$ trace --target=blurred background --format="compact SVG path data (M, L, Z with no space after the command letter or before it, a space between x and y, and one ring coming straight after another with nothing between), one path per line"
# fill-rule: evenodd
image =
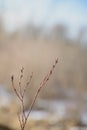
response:
M14 93L11 83L11 75L15 75L15 86L18 87L19 78L20 74L20 70L23 65L24 69L24 75L22 84L25 85L33 71L33 76L31 84L27 90L25 97L25 111L27 112L37 89L41 81L51 68L54 62L57 57L59 58L59 62L57 66L55 71L51 77L49 81L42 90L39 95L32 111L29 120L27 124L26 129L35 130L66 130L72 130L69 128L73 127L73 130L76 127L87 127L87 1L85 0L0 0L0 130L8 130L12 129L17 130L19 129L19 124L17 116L17 113L19 109L19 101Z

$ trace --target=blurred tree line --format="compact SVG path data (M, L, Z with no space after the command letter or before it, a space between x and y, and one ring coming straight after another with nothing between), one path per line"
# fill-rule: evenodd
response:
M59 84L59 86L63 86L72 87L76 88L77 90L81 88L81 91L83 88L83 90L87 89L87 36L87 32L86 28L81 28L76 38L71 40L68 36L68 27L64 25L60 24L56 25L52 28L51 29L47 29L43 26L44 27L38 27L32 24L29 24L22 28L17 30L11 34L7 32L4 28L2 18L0 18L0 57L1 61L0 72L0 84L4 84L4 80L8 85L8 81L7 81L9 73L13 72L14 69L15 70L15 64L24 64L26 69L27 74L30 70L28 66L30 64L29 60L29 58L32 63L36 65L35 72L38 70L38 74L40 74L41 70L45 71L49 60L51 61L52 57L54 58L56 55L59 56L60 62L59 60L59 65L58 70L55 75L56 78L54 79L53 84L51 81L51 84L56 86L55 83ZM57 93L55 92L57 91L52 89L52 92ZM37 61L38 63L39 64L34 63L34 59L36 63ZM35 46L36 50L34 48ZM39 58L36 57L40 56L39 57ZM41 57L42 55L43 59ZM40 76L37 77L40 78Z
M60 42L58 41L64 41L64 43L67 39L70 43L70 39L71 41L73 40L76 42L74 43L83 44L87 44L87 27L84 27L80 28L78 34L75 38L74 40L74 38L72 39L69 38L68 34L69 32L67 31L69 31L67 26L62 24L59 24L55 25L50 29L43 26L36 26L33 24L28 24L25 26L11 33L7 32L4 27L3 20L3 18L1 14L0 17L0 37L2 37L2 35L6 35L5 36L9 34L10 34L10 36L22 35L27 37L31 39L36 39L34 40L42 38L43 39L56 41Z

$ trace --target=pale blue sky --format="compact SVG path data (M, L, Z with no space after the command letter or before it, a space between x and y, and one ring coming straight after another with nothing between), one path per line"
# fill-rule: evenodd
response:
M31 23L35 23L33 24L40 25L51 26L58 23L62 23L67 25L72 31L74 33L76 33L81 26L87 26L87 0L0 0L0 11L4 12L4 23L6 28L12 31L13 30L17 29L15 28L20 28L22 26L27 25L25 24L29 22Z

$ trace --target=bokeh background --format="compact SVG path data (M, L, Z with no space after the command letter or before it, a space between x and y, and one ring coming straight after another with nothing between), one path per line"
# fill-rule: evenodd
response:
M20 72L22 65L24 68L23 87L29 79L29 77L33 71L33 76L31 84L27 90L25 97L25 111L27 112L32 101L36 91L41 81L51 68L56 58L58 57L59 62L52 76L40 93L37 99L27 124L26 129L35 130L55 130L68 129L78 127L78 128L87 126L87 1L85 0L0 0L0 130L5 130L12 129L19 130L19 125L17 116L17 112L19 109L19 101L14 93L11 83L11 75L15 75L15 86L18 87Z

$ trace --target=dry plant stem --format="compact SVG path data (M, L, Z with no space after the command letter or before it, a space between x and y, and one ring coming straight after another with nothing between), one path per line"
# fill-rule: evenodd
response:
M52 74L55 68L57 63L58 63L58 57L55 61L54 66L53 64L52 68L42 81L39 86L36 92L33 100L30 106L30 110L27 116L26 120L27 120L31 112L36 100L39 93L44 86L47 82Z
M20 101L21 102L20 111L18 113L18 117L21 129L22 130L26 129L25 128L25 126L27 122L29 116L31 112L37 98L39 93L41 90L45 85L50 78L50 77L52 74L55 68L57 63L58 63L58 57L55 61L55 62L52 67L48 74L46 75L42 81L37 89L37 90L35 94L32 102L30 106L30 109L27 115L25 115L25 110L24 101L24 97L27 87L30 85L32 77L33 77L33 73L32 73L28 82L27 82L25 87L23 89L22 87L22 83L21 85L22 81L24 68L22 67L21 71L21 75L20 76L18 89L15 87L14 82L14 76L11 77L12 85L13 88L16 95ZM21 111L21 116L20 114Z
M32 76L33 78L33 73L32 73L28 82L27 82L25 87L23 88L22 89L22 84L23 72L24 68L22 66L21 73L19 80L19 84L18 89L15 87L14 82L14 76L11 77L12 85L13 88L16 95L20 101L21 102L20 111L18 113L18 117L21 129L22 130L24 130L25 126L26 122L25 124L26 120L25 110L24 103L24 99L25 93L27 88L31 82ZM21 112L21 116L20 114Z

